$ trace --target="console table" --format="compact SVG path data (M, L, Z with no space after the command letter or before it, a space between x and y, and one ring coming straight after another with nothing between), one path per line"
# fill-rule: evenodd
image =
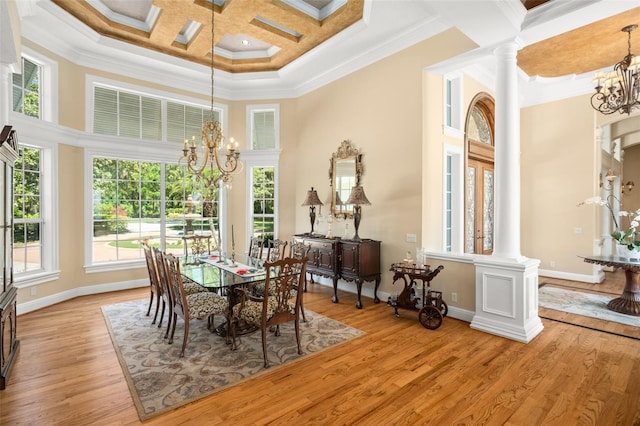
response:
M380 241L368 239L351 240L306 234L299 234L294 236L294 241L301 242L310 247L307 268L307 272L311 274L312 283L314 274L332 279L334 291L332 302L338 304L337 283L340 278L350 282L355 281L357 288L357 300L356 307L362 309L361 295L362 283L368 281L375 281L374 294L374 303L380 303L377 292L381 280L380 257Z
M626 280L624 289L621 296L610 301L607 305L608 309L617 312L629 315L640 316L640 261L636 260L632 261L628 259L615 256L590 256L583 257L585 262L600 265L621 268L625 271Z

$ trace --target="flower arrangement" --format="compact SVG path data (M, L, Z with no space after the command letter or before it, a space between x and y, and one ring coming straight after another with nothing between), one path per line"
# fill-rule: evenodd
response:
M589 204L595 204L606 207L610 212L614 225L614 229L610 235L616 241L630 250L640 251L640 230L638 229L640 226L640 209L633 211L619 211L617 216L621 218L627 218L629 224L626 229L620 228L621 221L619 221L609 199L613 198L620 202L615 196L611 195L606 199L602 199L601 197L597 196L589 198L578 204L578 206Z

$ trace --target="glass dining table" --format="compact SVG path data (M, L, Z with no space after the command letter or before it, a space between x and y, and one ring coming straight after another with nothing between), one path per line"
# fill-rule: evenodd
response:
M180 271L182 276L198 284L207 290L226 296L228 301L229 309L227 316L227 321L215 328L215 332L220 336L227 337L227 322L232 313L233 306L238 303L238 298L232 288L248 286L262 282L266 279L266 271L263 266L264 260L241 254L235 256L235 263L228 258L222 259L215 253L201 256L181 256L180 261ZM255 328L246 328L242 327L235 332L240 335L255 331Z
M231 293L230 288L240 285L247 285L253 283L264 281L266 277L266 272L263 267L264 259L253 258L243 254L235 255L235 265L229 258L221 260L217 254L200 256L182 256L180 266L182 275L188 279L198 284L207 290L216 292L220 294Z

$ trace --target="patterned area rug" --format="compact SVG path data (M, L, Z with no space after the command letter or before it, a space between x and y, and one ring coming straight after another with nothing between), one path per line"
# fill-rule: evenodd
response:
M231 351L224 338L209 332L206 320L191 320L189 338L184 358L179 357L183 337L184 323L179 318L173 344L169 345L164 338L165 328L158 329L145 314L148 306L148 299L122 303L102 306L103 315L125 376L140 419L145 420L181 406L263 373L363 335L363 332L309 310L305 310L307 322L301 322L300 330L303 355L298 355L293 323L281 326L281 335L276 337L272 332L267 335L267 345L270 368L265 370L262 349L260 332L237 337L238 350ZM216 324L224 319L216 319Z
M640 318L633 316L621 314L607 309L607 303L616 296L609 296L582 292L561 288L544 285L539 288L539 306L564 312L595 318L602 320L611 321L636 327L640 327Z

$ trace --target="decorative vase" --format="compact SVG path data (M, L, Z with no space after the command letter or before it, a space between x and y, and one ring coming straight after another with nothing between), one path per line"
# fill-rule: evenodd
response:
M633 250L627 249L629 248L625 245L618 243L616 245L616 255L619 257L630 259L639 260L640 258L640 248L635 247Z

